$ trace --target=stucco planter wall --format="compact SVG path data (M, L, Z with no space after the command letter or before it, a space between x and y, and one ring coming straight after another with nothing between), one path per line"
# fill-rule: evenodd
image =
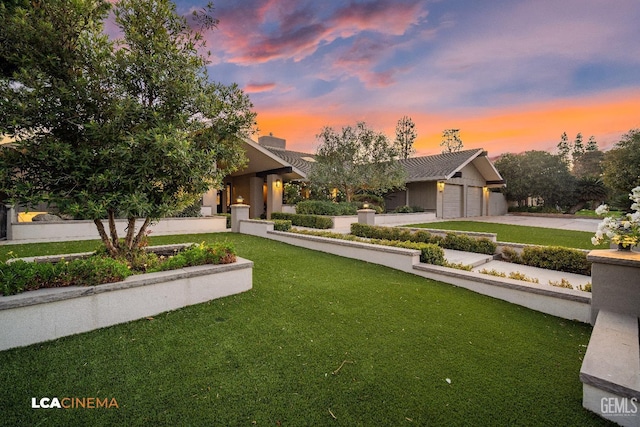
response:
M239 257L234 264L196 266L170 271L131 276L121 282L88 287L73 287L38 290L0 298L0 350L28 345L147 317L160 313L251 290L253 262Z
M11 240L30 242L64 240L79 240L100 239L94 222L90 220L65 220L67 221L11 223ZM214 216L210 217L186 218L165 218L150 226L149 230L155 235L197 234L226 231L226 218L222 216ZM124 236L126 232L127 220L119 219L116 223L119 235ZM137 220L138 227L142 224L143 220Z

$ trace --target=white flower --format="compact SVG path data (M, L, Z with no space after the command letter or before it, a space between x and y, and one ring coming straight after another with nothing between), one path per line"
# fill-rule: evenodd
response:
M599 206L598 206L595 211L596 214L599 215L604 215L608 213L609 212L609 208L608 205L604 204Z

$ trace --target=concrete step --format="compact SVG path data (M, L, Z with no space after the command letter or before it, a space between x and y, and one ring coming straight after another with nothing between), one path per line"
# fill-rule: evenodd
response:
M450 263L467 265L473 268L480 266L489 262L493 261L493 255L489 255L473 253L447 249L444 249L445 259Z

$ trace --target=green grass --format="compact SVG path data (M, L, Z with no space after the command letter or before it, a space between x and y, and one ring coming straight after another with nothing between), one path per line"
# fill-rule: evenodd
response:
M371 264L304 249L245 235L215 234L209 235L154 237L152 243L233 241L240 255L255 262L253 291L124 324L28 347L0 352L0 412L3 425L167 425L274 426L522 425L591 426L607 424L581 407L582 387L578 374L592 327L553 317L445 284ZM31 397L116 397L120 409L31 410ZM50 253L57 246L27 245L19 248L22 256ZM91 250L95 241L76 245L59 244L77 250ZM0 245L0 253L14 248Z
M407 227L413 227L463 231L497 233L497 241L516 243L552 246L560 246L579 249L604 249L608 248L608 244L604 244L597 246L592 245L590 240L594 233L578 231L546 228L484 222L464 221L444 221L438 222L408 225Z

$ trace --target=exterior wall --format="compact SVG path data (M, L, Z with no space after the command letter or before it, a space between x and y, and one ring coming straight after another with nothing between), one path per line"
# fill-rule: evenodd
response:
M405 189L401 191L397 191L388 193L384 196L385 202L385 207L387 211L392 211L401 206L404 206L406 203L407 193Z
M159 313L247 291L252 288L252 262L238 257L236 263L216 266L208 265L184 268L179 270L131 276L121 282L88 287L77 287L42 289L0 298L0 321L4 326L0 331L0 351L50 340L155 315Z
M409 203L410 206L420 206L426 210L435 211L437 207L437 195L436 182L432 181L428 182L423 182L409 183L407 187Z
M508 212L508 204L504 195L504 194L496 192L489 192L488 212L487 215L493 216L502 215L506 215Z
M100 239L94 222L90 220L71 220L69 221L16 223L11 224L11 235L8 240L28 242L86 240ZM150 226L149 230L155 235L194 234L226 231L226 218L222 216L211 216L213 217L190 218L166 218ZM115 220L119 236L125 236L127 220ZM137 226L141 225L142 221L138 219Z

